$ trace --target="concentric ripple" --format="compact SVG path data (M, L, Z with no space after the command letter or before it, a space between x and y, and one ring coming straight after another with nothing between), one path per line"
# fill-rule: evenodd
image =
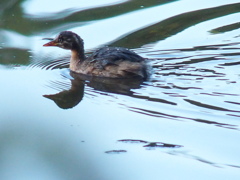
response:
M43 61L39 61L31 63L28 67L28 69L32 69L37 68L44 70L49 70L58 69L67 68L69 64L69 59L67 58L60 58L62 59L53 60Z

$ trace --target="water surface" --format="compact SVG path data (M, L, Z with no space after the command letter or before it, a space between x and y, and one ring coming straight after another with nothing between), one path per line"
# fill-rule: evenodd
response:
M23 1L12 0L0 2L0 77L1 86L0 145L0 177L5 180L26 179L44 179L48 180L71 179L143 179L224 179L240 179L239 137L240 113L239 73L240 63L240 3L236 0L199 1L185 0L174 1L158 0L125 0L85 1L58 1L57 5L49 1L31 0ZM151 77L146 81L116 80L97 78L89 78L73 75L68 68L70 53L62 49L41 47L45 42L42 37L52 37L64 30L70 30L79 34L85 41L86 53L90 53L99 47L107 45L125 47L131 49L145 58L153 68Z

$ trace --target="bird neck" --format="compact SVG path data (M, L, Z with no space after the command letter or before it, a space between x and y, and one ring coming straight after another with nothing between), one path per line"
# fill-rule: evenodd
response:
M72 71L76 71L80 63L84 61L86 58L84 52L84 50L82 49L77 49L79 50L73 49L71 51L70 67L70 68Z

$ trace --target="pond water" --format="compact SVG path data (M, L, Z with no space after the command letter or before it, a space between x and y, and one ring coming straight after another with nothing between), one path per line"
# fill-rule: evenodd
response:
M91 180L111 180L136 179L140 180L177 179L240 179L240 146L238 142L240 135L240 30L240 0L144 0L64 1L50 2L46 0L1 0L0 5L0 77L1 88L0 121L0 179L9 180L21 179L68 180L84 179ZM68 68L70 52L57 48L47 48L42 46L45 42L42 38L55 36L64 29L74 31L84 39L86 52L90 53L102 46L116 46L129 48L148 60L152 67L152 74L149 80L142 82L105 79L83 79L72 75Z

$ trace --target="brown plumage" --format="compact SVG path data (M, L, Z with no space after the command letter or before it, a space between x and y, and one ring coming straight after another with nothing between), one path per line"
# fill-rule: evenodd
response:
M115 47L105 47L101 48L88 57L85 56L84 51L84 44L82 39L76 34L70 31L63 31L55 39L47 38L44 39L53 40L47 43L42 46L55 46L71 50L70 69L74 72L87 75L94 76L114 78L135 78L135 77L139 78L146 79L148 74L145 59L133 52L125 48Z

